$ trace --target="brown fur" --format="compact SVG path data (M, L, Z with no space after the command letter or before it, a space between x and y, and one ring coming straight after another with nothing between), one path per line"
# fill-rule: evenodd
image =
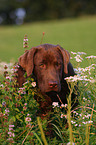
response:
M47 94L51 99L52 102L57 102L65 104L67 103L67 97L70 91L68 87L67 83L64 79L65 77L70 76L74 76L75 74L71 63L70 62L70 56L69 52L64 49L61 46L57 45L47 44L43 44L32 48L26 52L21 56L20 55L19 61L20 67L18 71L18 80L19 86L23 86L21 85L25 82L24 73L27 72L27 77L31 76L32 73L35 76L37 84L38 87L43 94ZM76 96L73 92L72 95L72 101L73 99L72 105L73 107L77 105L78 103L78 101L75 102L74 100L76 97ZM60 98L59 100L57 96L57 95L57 93ZM41 110L44 110L44 106L43 109ZM42 107L42 102L41 105ZM49 105L44 105L47 106ZM61 102L60 101L61 99Z

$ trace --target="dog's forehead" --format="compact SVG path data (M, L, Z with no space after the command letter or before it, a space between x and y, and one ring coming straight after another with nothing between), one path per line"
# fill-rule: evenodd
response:
M38 50L34 58L36 59L34 60L38 63L39 62L51 62L51 63L55 61L62 61L62 58L60 52L59 53L58 49L50 48L48 49L42 48Z

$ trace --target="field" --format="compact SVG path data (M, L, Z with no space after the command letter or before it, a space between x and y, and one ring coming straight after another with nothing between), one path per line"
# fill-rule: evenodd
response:
M0 86L0 143L3 145L10 144L19 145L56 145L75 145L92 145L96 145L96 16L90 17L73 19L69 19L57 21L33 23L29 24L25 24L22 26L0 26L0 69L1 73ZM41 41L43 32L45 32L43 43L59 44L70 52L72 58L71 60L76 71L77 75L73 77L65 78L69 86L70 92L67 98L69 104L64 104L58 105L58 102L53 102L52 106L54 111L48 113L43 120L38 116L38 111L40 111L39 104L35 99L35 95L44 102L46 101L42 95L38 92L38 88L36 86L36 82L34 82L33 78L28 78L27 82L20 88L16 87L16 77L18 66L14 66L14 69L10 69L9 62L13 62L18 61L18 57L24 52L23 43L24 35L27 34L29 41L29 48L39 45ZM78 91L74 92L77 94L79 90L79 93L78 97L79 105L73 110L71 110L71 95L78 82ZM5 68L4 66L4 62L8 62ZM52 130L48 129L48 123ZM3 72L5 77L2 78ZM65 123L67 118L67 124Z
M42 36L42 33L45 32L45 37L44 35L43 43L59 44L70 52L73 51L82 51L86 53L88 54L86 55L96 55L96 16L92 17L86 17L73 19L69 19L54 21L37 22L35 23L25 24L22 26L0 26L0 61L10 62L11 61L18 61L18 57L23 53L24 53L23 44L23 39L25 34L29 35L28 36L29 42L29 48L33 47L31 46L36 46L40 44Z

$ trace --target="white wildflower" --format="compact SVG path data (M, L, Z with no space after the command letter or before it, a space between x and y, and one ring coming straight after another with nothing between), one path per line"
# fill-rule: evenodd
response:
M73 124L77 123L75 121L71 120L71 123Z
M21 90L25 90L25 88L18 88Z
M73 111L73 113L76 113L76 111Z
M77 62L83 62L77 57L75 57Z
M78 76L79 75L76 75L72 76L64 78L66 80L68 80L68 82L74 82L78 80L83 80L82 77Z
M82 62L83 58L79 55L78 55L73 58L75 58L77 62Z
M65 104L61 104L61 107L65 107L65 108L69 105Z
M61 114L61 118L65 117L63 116L65 115Z
M76 115L80 115L77 113L76 111Z
M24 41L28 41L28 39L24 39Z
M89 119L89 116L88 115L84 115L86 116L84 117Z
M13 72L11 70L11 68L13 64L13 63L0 62L0 72L1 74L4 73L5 69L4 70L4 66L7 66L6 70L9 72Z
M86 124L86 122L81 122L84 124Z
M92 56L85 57L89 59L96 58L96 56L90 55Z
M84 81L91 82L92 83L96 82L96 80L91 77L90 80L87 75L83 76L80 76L79 74L77 75L76 75L64 78L66 80L69 82ZM85 85L87 85L86 83Z
M78 115L81 116L82 116L82 112L81 114Z
M8 107L7 109L6 107L5 111L6 113L10 112Z
M67 115L61 114L61 118L65 117L67 120Z
M13 131L13 128L9 128L9 131Z
M71 145L71 142L69 142L65 145ZM72 143L72 145L75 145L75 143Z
M1 86L3 89L4 85L2 84L0 84L0 88Z
M89 124L94 122L92 121L88 121Z
M27 84L28 82L27 80L24 84L23 82L23 85Z
M69 105L67 104L63 105L65 106L65 108Z
M94 122L92 121L88 121L84 122L81 123L85 124L89 124Z
M84 96L83 99L83 100L87 100Z
M15 126L13 125L9 125L9 129L11 126L11 128Z
M86 55L86 53L84 52L76 52L80 55Z
M92 83L96 82L96 80L92 79L89 81Z
M86 115L90 117L91 117L91 114Z
M80 68L74 68L74 71L79 74L84 73L82 72L87 72L87 70L90 75L91 73L89 72L93 69L95 69L96 64L91 64L90 66L83 68L78 67Z
M36 82L32 82L31 85L34 87L36 87Z
M30 117L26 117L25 121L26 121L30 122L31 120L31 118Z
M19 88L19 89L18 93L25 94L26 94L25 88L23 87L24 88Z
M6 79L10 80L12 79L8 76L7 75Z
M13 138L9 138L6 140L10 141L13 141Z
M78 126L78 124L75 124L75 126Z
M65 107L65 105L63 104L61 104L61 107Z
M74 52L71 51L71 52L73 55L78 53Z
M54 102L52 103L53 107L57 107L55 106L59 107L59 106L58 102Z
M8 132L9 136L11 137L15 137L15 134L11 132Z
M27 104L28 103L23 104L26 106Z

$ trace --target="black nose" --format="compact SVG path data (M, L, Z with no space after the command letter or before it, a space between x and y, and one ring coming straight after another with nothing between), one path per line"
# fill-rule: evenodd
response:
M57 88L57 81L49 81L49 83L48 83L50 88Z

